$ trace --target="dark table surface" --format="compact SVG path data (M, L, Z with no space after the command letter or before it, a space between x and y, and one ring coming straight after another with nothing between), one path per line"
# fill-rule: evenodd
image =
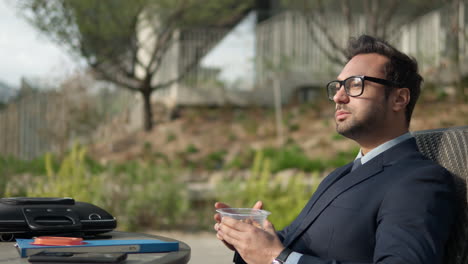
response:
M139 233L114 231L106 234L112 235L112 239L157 239L165 241L179 241L179 251L164 253L151 253L129 254L127 260L122 263L129 264L185 264L189 262L191 249L188 245L181 241L180 241L166 237L155 235L150 235ZM15 242L0 242L0 264L29 264L27 258L21 258L15 246Z

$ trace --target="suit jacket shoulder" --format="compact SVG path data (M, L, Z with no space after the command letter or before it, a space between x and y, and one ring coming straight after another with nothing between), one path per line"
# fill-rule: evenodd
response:
M449 173L442 167L424 157L418 150L414 139L409 139L380 154L349 174L349 164L331 173L321 184L297 219L281 233L284 245L306 255L300 260L320 262L316 259L330 259L343 262L347 261L369 263L385 260L386 263L397 263L401 261L408 263L438 263L443 254L443 249L453 216L453 182Z

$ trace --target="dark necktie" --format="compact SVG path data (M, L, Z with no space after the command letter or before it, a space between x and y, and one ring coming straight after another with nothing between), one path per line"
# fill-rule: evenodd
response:
M353 165L351 169L351 172L358 168L358 167L362 166L361 159L362 158L359 158L355 160Z

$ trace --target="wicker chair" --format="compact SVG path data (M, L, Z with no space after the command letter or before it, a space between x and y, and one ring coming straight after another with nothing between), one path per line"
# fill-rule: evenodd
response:
M446 249L446 255L444 260L444 264L468 264L468 217L467 206L468 200L467 196L468 166L468 126L429 130L417 131L413 133L416 139L420 150L424 155L438 163L452 173L456 183L456 189L459 209L459 213L455 227L450 236L449 242Z

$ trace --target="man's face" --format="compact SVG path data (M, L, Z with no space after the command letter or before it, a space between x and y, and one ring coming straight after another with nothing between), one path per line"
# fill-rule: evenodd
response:
M342 87L333 98L336 104L335 120L337 132L347 137L355 140L370 136L378 130L385 126L387 110L387 102L385 96L385 86L369 81L364 81L364 90L361 96L355 97L348 96ZM385 79L384 65L388 62L388 58L378 54L372 53L368 54L361 54L354 57L347 63L338 77L338 80L343 80L351 76L363 75Z

